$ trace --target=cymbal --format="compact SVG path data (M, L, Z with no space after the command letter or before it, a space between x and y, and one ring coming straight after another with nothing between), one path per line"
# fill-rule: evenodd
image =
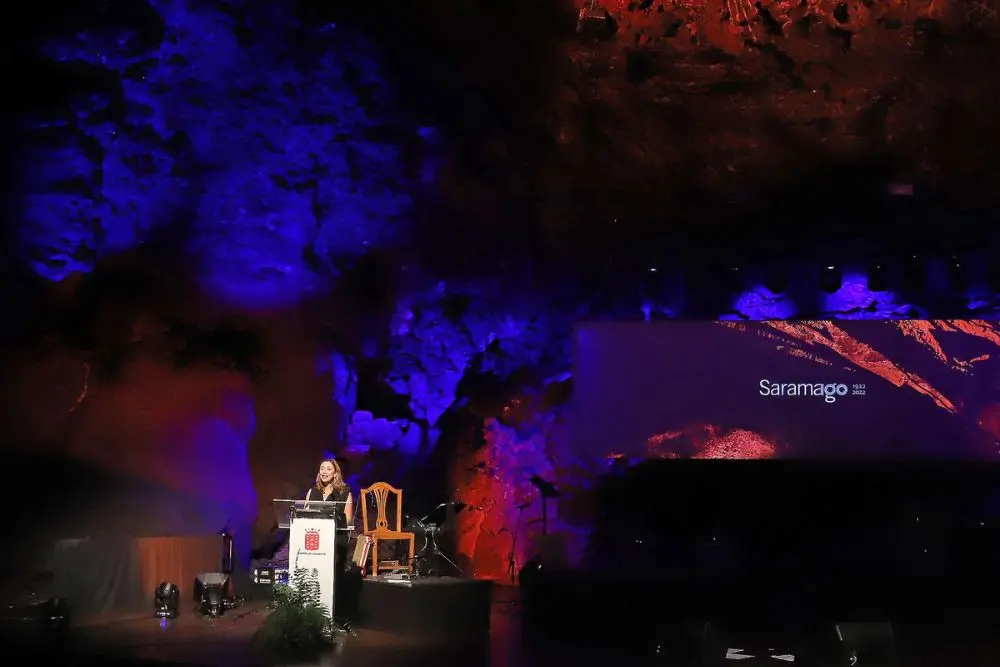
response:
M561 492L551 483L545 480L539 476L535 475L530 478L529 482L539 490L543 498L556 498L561 496Z

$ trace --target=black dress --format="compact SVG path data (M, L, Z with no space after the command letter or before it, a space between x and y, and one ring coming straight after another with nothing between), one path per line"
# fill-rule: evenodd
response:
M343 504L337 510L335 517L338 530L335 541L335 566L338 574L344 570L351 531L345 530L348 526ZM321 499L326 502L334 502L345 503L351 496L350 490L346 488L341 491L334 491L324 499L316 489L312 488L306 494L305 501Z

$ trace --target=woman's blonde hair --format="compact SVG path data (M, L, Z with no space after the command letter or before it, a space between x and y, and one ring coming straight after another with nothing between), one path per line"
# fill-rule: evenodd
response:
M326 459L321 461L318 467L322 467L323 464L327 463L331 464L334 470L334 476L331 482L332 491L337 492L343 492L347 487L343 477L342 470L338 462L334 459ZM323 486L321 482L319 473L318 471L315 480L315 488L321 495L323 491Z

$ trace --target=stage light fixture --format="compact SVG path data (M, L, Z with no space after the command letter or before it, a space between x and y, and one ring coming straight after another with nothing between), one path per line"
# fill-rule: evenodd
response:
M530 560L521 567L518 573L518 582L521 587L529 587L536 584L542 576L543 569L541 561L538 557Z
M926 286L926 268L921 257L914 255L910 255L905 261L903 265L902 276L902 283L905 291L918 293L923 292Z
M843 282L841 270L834 265L826 265L821 269L819 279L819 286L822 291L832 294L841 289Z
M772 294L777 295L784 294L788 288L788 279L785 270L772 268L767 271L762 285L769 290Z
M890 290L888 272L883 264L879 263L874 263L869 267L868 274L868 289L872 292L884 292Z
M992 262L989 267L987 277L988 289L993 292L1000 292L1000 262Z
M155 593L155 607L154 605L155 616L159 618L176 618L179 614L180 589L174 584L169 582L162 582L158 587Z
M964 291L968 286L964 263L959 257L953 257L949 259L948 270L949 289L956 291Z
M739 266L734 265L726 268L722 273L723 288L727 294L735 294L744 290L745 284L743 273Z

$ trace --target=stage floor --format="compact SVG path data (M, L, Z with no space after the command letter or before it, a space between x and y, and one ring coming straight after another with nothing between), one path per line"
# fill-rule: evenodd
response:
M60 661L63 666L75 664L134 665L193 667L264 667L250 640L268 612L261 602L234 611L219 620L207 621L192 613L165 624L146 615L84 619L75 627L75 656ZM602 631L598 621L593 627L581 628L577 644L532 648L523 640L518 591L512 588L494 587L489 640L478 646L465 646L441 640L425 641L388 632L364 629L348 640L344 649L321 662L326 667L426 666L447 667L548 667L554 664L572 664L578 667L596 667L611 664L621 667L639 667L650 664L648 659L629 658L596 651L587 643L587 637ZM900 630L900 667L977 667L1000 664L1000 633L981 630L974 632L935 626ZM791 664L767 658L734 660L731 664L743 666ZM697 667L671 662L669 667ZM623 646L635 638L621 636Z

